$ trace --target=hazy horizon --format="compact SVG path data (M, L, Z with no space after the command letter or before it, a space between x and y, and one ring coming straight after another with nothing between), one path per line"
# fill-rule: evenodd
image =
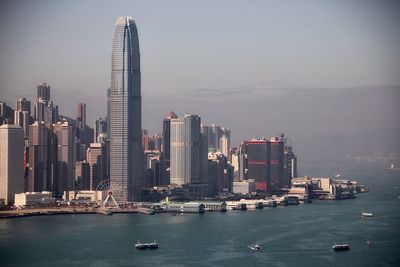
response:
M0 40L0 100L14 108L17 97L25 97L33 102L36 96L36 85L46 81L51 87L52 100L60 107L60 114L75 118L77 103L87 103L88 123L93 128L93 119L98 116L106 117L106 89L110 86L112 37L115 21L119 16L132 16L138 27L141 56L142 88L142 126L154 134L161 131L164 114L173 109L180 117L185 112L200 115L203 123L220 125L232 129L232 146L255 136L271 136L284 132L293 140L295 151L301 161L341 160L346 153L400 152L399 136L400 70L400 5L395 1L283 1L254 1L247 3L240 1L207 1L203 2L167 1L88 1L0 1L0 29L2 36Z

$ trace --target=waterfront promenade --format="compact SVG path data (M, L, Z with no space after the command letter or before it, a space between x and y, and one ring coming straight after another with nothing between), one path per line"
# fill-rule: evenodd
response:
M16 210L6 210L0 211L0 219L9 218L27 217L32 216L56 215L75 214L94 214L99 213L100 209L89 208L71 207L48 207L44 208L28 208ZM115 213L143 213L143 211L139 209L135 208L128 208L130 209L124 208L126 209L113 209L112 212Z

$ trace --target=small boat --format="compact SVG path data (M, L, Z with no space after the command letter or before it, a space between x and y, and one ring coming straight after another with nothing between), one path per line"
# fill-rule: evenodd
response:
M111 210L107 209L104 209L100 210L96 213L103 215L113 215L113 212Z
M373 213L369 212L362 212L361 216L364 217L373 217Z
M262 248L257 244L253 244L255 245L250 246L250 249L254 251L258 251Z
M394 166L396 165L392 164L391 163L390 167L386 168L388 170L400 170L400 168Z
M159 248L159 244L155 241L148 243L142 243L139 241L135 244L135 248L138 249L144 250L145 249L157 249Z
M350 250L350 248L349 244L345 243L343 244L336 244L332 246L332 248L335 252L336 251Z

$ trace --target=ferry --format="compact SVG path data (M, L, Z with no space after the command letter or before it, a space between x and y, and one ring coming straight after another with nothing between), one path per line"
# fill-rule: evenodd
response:
M157 249L159 248L159 244L155 241L148 243L142 243L139 241L135 244L135 248L138 249L144 250L145 249Z
M369 212L362 212L361 216L364 217L373 217L373 213Z
M257 244L252 245L254 246L250 246L250 249L254 251L258 251L262 248Z
M345 243L343 244L336 244L332 246L332 248L335 252L336 251L350 250L350 248L349 244Z

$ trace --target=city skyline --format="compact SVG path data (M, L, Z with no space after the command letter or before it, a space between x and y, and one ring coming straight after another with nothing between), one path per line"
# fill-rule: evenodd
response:
M0 205L0 265L117 266L183 265L194 266L281 266L380 265L397 266L400 258L396 250L399 244L399 208L400 122L400 4L394 0L306 0L290 1L256 0L252 1L116 0L55 1L51 0L2 0L0 6Z
M341 160L346 153L394 152L400 150L396 137L400 132L400 126L395 122L400 113L396 104L400 99L398 75L398 46L400 37L397 31L399 6L391 0L380 4L368 1L362 5L354 1L331 3L315 1L307 5L301 2L291 4L256 1L252 4L233 2L210 3L189 5L179 1L151 6L139 1L133 3L121 1L122 5L110 5L105 2L93 6L90 1L78 6L75 2L65 3L39 2L3 1L0 8L5 14L1 18L1 31L5 37L0 43L2 64L0 73L2 100L11 106L22 96L33 102L36 84L47 81L52 87L52 100L61 108L60 113L75 117L75 103L87 103L87 123L92 127L94 118L106 116L106 91L111 82L108 74L111 70L110 59L112 27L116 17L125 14L132 15L140 26L139 33L142 43L143 127L154 133L161 132L161 122L165 111L172 110L181 113L187 112L201 116L204 123L224 125L232 131L232 145L237 146L240 141L257 136L274 136L284 132L292 137L304 160ZM64 37L60 35L46 19L37 17L30 11L39 9L64 22ZM17 47L13 42L31 44L26 48L27 64L18 64L22 58L13 56ZM22 31L14 30L21 23L17 16L23 16L29 25ZM56 48L64 49L54 62ZM380 136L382 143L370 142L376 136ZM80 67L71 68L71 60L78 62ZM21 71L26 74L21 78L14 78ZM67 20L72 11L75 15L74 20ZM97 40L95 48L91 44L92 39ZM42 62L38 67L31 67L36 62Z

